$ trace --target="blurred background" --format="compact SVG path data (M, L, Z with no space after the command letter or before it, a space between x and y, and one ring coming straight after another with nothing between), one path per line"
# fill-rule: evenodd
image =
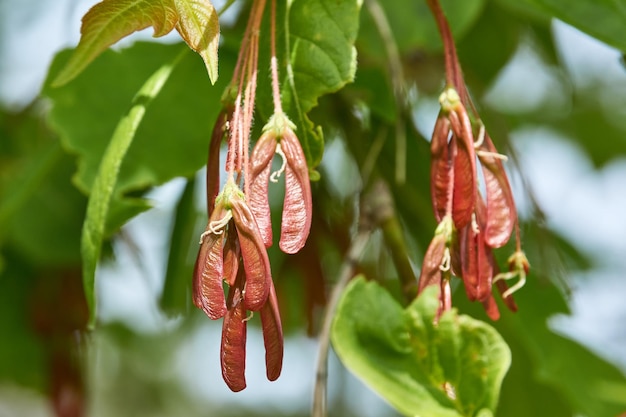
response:
M324 290L335 279L350 228L332 229L333 225L354 223L354 209L362 184L357 180L360 164L353 145L337 127L327 130L328 142L320 171L324 179L315 187L316 196L332 198L336 203L316 206L329 231L318 236L323 281L301 284L288 283L302 273L272 252L273 269L285 272L278 285L287 332L283 375L273 384L265 380L262 339L255 325L248 334L247 389L234 395L222 381L219 363L220 322L213 322L188 305L168 304L167 284L176 218L185 200L190 214L187 220L198 236L202 225L204 171L198 172L193 182L181 177L142 192L154 207L130 220L112 240L98 272L99 330L87 335L73 330L84 325L86 311L82 301L78 240L87 198L70 181L76 169L75 157L58 144L58 135L47 124L50 100L39 96L55 53L78 44L81 17L93 4L93 0L0 0L0 417L54 415L48 397L58 381L70 381L68 404L86 395L89 416L305 416L310 412L318 344L315 337L323 308ZM529 364L526 377L514 363L511 379L520 377L520 385L504 385L501 415L605 416L626 405L624 386L603 389L593 415L575 402L576 388L559 386L558 368L545 367L559 351L528 347L520 334L512 336L509 324L535 312L548 331L574 341L571 362L564 361L565 377L579 358L597 358L596 372L621 378L626 370L626 278L626 215L626 73L622 53L560 21L525 14L507 7L508 1L485 1L459 37L459 50L468 83L492 134L508 131L509 139L499 142L500 150L513 158L508 166L524 227L525 244L533 269L528 287L519 292L526 310L497 324L522 365ZM437 95L442 86L439 52L411 44L408 36L398 43L405 68L409 120L424 148L438 111ZM395 412L330 356L330 414L336 416L395 416ZM358 94L380 65L375 45L369 44L370 31L361 35L358 44L361 64L355 85L320 104L319 115ZM381 237L375 235L363 268L386 273L391 283L395 277L388 256L380 247ZM429 218L425 229L409 239L415 248L415 270L435 223ZM220 19L228 42L228 28L240 20L238 2ZM522 408L513 413L517 401L540 402L551 396L552 407ZM137 41L154 41L145 30L115 47L123 50ZM384 123L384 114L363 100L375 123ZM195 256L192 249L179 252L187 271ZM547 286L557 288L559 296L531 296ZM478 315L459 298L459 309ZM591 362L581 366L581 383ZM372 26L364 8L362 24ZM159 42L179 42L172 34ZM408 216L403 223L408 230L414 226ZM322 294L314 297L310 285ZM400 212L402 195L396 194ZM81 346L69 353L68 346ZM75 365L83 363L83 374Z

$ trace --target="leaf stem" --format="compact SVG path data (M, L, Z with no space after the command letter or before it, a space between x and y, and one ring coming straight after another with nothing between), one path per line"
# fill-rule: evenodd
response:
M223 12L224 13L234 4L235 0L227 0L227 1L218 12L218 16L222 16Z

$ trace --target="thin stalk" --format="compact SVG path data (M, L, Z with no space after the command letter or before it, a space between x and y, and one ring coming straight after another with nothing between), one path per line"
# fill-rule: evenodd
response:
M364 250L369 240L372 231L368 229L362 229L357 234L353 240L349 248L342 265L338 280L332 292L330 300L327 306L322 327L319 338L319 350L316 369L316 377L313 402L312 417L327 417L327 411L328 352L330 343L330 335L332 324L337 306L343 291L354 274L354 269Z
M456 48L451 30L447 20L438 0L426 0L433 14L443 42L446 71L446 81L449 86L453 86L459 94L463 103L467 104L469 100L457 54Z
M227 0L227 1L218 12L218 16L221 16L234 4L235 0Z
M399 51L388 20L383 9L377 0L367 0L365 3L368 10L373 19L384 45L387 54L391 81L392 83L397 114L395 127L396 143L395 179L397 184L404 184L406 180L406 136L404 118L404 76L402 68L402 64Z
M249 160L249 139L252 123L257 82L259 36L261 23L265 6L267 0L256 0L253 4L247 24L232 81L231 86L237 85L237 93L232 117L230 125L230 133L228 147L227 170L231 179L237 174L237 182L240 182L243 172L244 191L247 195L249 183L247 179Z
M271 43L271 57L270 61L272 82L272 91L274 106L274 113L279 114L283 112L281 102L279 81L278 72L278 66L276 50L276 0L272 0L271 7L271 19L270 23Z

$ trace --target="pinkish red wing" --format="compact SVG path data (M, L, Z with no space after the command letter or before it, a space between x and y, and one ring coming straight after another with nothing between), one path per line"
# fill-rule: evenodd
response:
M239 267L241 254L239 246L239 239L233 222L231 221L229 226L228 237L225 242L224 248L223 273L223 279L232 287L235 283L235 282Z
M500 317L500 313L496 302L495 299L491 293L489 293L489 297L485 300L483 301L483 305L487 314L490 319L495 321L499 319Z
M453 166L454 174L453 209L452 213L454 222L457 229L461 229L471 221L471 216L474 210L477 193L476 163L475 156L473 134L466 114L459 114L452 112L449 116L452 130L454 134L454 143L452 149Z
M228 113L224 110L222 110L217 119L213 128L209 150L207 165L206 176L207 205L209 218L211 217L214 207L216 198L219 192L220 182L220 148L224 136Z
M271 381L276 380L280 375L282 368L284 346L283 345L283 334L280 315L275 291L273 283L270 288L270 292L267 303L263 307L260 312L264 342L266 354L266 370L267 378Z
M200 248L194 269L193 292L194 304L205 312L210 319L217 319L223 317L226 313L226 307L224 293L222 285L223 263L223 248L225 236L225 231L218 235L211 233L207 234L204 238ZM226 212L222 209L217 209L215 213L219 215Z
M488 245L493 248L498 248L503 246L508 242L516 221L517 217L511 188L501 160L492 156L483 154L480 159L482 165L486 188L487 212L487 220L485 234L485 240ZM489 136L486 133L483 147L487 151L495 154L497 151Z
M291 130L287 129L281 141L281 147L285 155L287 162L285 176L285 195L282 214L281 231L279 246L282 251L288 254L297 253L305 244L310 231L312 215L312 203L311 190L306 160L298 139Z
M490 249L485 243L484 239L485 211L484 203L480 197L476 200L475 222L468 225L460 232L461 246L461 260L464 284L468 298L472 301L484 301L491 296L492 281L494 273L494 263L493 256Z
M445 251L446 241L445 236L441 235L435 235L428 248L425 254L419 281L418 293L421 293L427 286L434 285L441 285L442 275L441 266Z
M243 301L241 298L241 284L238 283L229 289L229 306L228 311L224 318L222 332L220 359L223 379L231 390L235 392L243 390L246 386L245 374L246 346L246 330L247 325L246 316L246 312Z
M277 144L275 136L269 132L265 132L259 139L253 149L250 161L251 165L249 194L248 199L250 208L254 216L264 243L266 247L272 246L272 231L270 205L268 199L268 186L272 162L276 149Z
M447 213L449 200L451 197L451 176L452 164L450 160L449 145L448 138L450 131L450 125L448 119L441 114L436 122L431 141L431 169L430 173L431 183L431 197L436 220L440 222Z
M256 311L260 310L265 303L268 297L271 280L271 274L269 261L263 241L257 227L254 216L245 201L240 198L232 198L230 202L232 210L233 218L239 239L239 244L245 272L245 287L244 302L246 310Z

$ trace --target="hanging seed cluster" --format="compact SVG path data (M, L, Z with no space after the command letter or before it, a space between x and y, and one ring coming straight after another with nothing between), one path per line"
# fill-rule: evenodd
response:
M254 0L231 84L227 90L224 109L216 121L211 140L207 170L208 223L202 236L193 279L193 301L211 319L223 318L220 358L223 378L232 391L240 391L246 387L245 368L247 322L254 312L259 312L265 345L267 378L273 381L280 376L283 358L283 337L281 321L267 250L273 244L268 185L284 176L285 190L279 242L280 249L287 254L295 254L305 246L311 226L312 202L308 166L293 124L282 111L275 45L276 20L276 0L271 0L271 55L270 60L274 110L250 154L250 137L256 93L260 26L267 0ZM469 300L482 302L489 316L496 320L500 315L493 293L494 286L512 311L517 309L511 294L524 285L529 266L521 247L519 223L511 189L503 163L507 158L498 153L470 99L462 75L451 33L437 0L427 0L436 19L444 44L447 86L440 98L441 109L434 130L431 143L431 199L438 226L424 257L418 292L433 284L440 288L440 314L451 308L451 281L453 277L461 278ZM515 249L509 260L508 271L500 272L493 251L506 245L514 233ZM227 137L228 151L225 166L228 178L220 190L220 144ZM281 167L272 173L272 160L280 157ZM484 179L484 197L479 188L479 168ZM506 281L511 279L518 279L510 289Z

